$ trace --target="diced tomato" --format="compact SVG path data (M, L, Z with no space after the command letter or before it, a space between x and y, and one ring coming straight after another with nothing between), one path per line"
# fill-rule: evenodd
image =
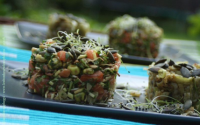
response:
M116 62L115 64L119 67L117 68L119 68L121 64L121 60L119 56L118 57L118 53L114 53L113 55Z
M29 60L29 70L34 70L33 61L31 60Z
M97 82L102 82L103 80L103 73L100 71L95 72L94 74L90 75L83 74L80 79L82 80L80 81L86 82L84 81L94 80L92 81L99 83Z
M40 93L43 87L46 86L49 81L49 78L42 78L40 82L38 83L36 80L36 78L41 77L43 76L41 76L37 73L35 73L31 78L29 84L29 89L36 89L36 93Z
M95 60L93 59L97 58L97 53L93 50L87 50L86 52L87 58L92 59L90 60Z
M32 76L29 83L29 89L34 89L34 83L37 76L37 73L36 73L33 75Z
M63 69L59 74L60 76L65 78L69 77L71 71L68 69Z
M66 52L64 51L59 51L57 54L60 60L64 62L66 62Z
M92 89L94 92L98 92L98 95L97 100L99 100L99 101L103 99L106 99L109 95L108 91L103 89L103 88L100 84L96 84Z
M156 46L154 42L151 42L150 45L150 50L153 50L151 51L155 50Z
M126 43L130 43L131 39L131 33L125 31L124 33L124 37L122 38L122 42L128 44Z

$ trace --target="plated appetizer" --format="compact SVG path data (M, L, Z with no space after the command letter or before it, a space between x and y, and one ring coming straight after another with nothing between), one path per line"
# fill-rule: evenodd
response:
M163 34L163 30L156 25L153 21L145 17L143 18L135 18L129 15L124 15L121 17L119 17L115 19L108 24L108 28L109 42L110 46L115 48L119 50L121 54L127 54L136 56L152 58L156 58L158 56L159 50L159 46L162 39Z
M109 99L113 98L113 93L115 89L116 76L121 63L121 56L119 55L117 50L114 50L108 47L110 46L100 44L95 40L84 37L82 37L76 33L66 34L68 33L59 31L57 37L43 41L39 46L39 48L32 48L32 53L31 58L29 62L29 71L28 86L30 92L39 94L47 98L56 100L61 101L70 101L78 103L94 104L95 103L107 103Z
M82 18L75 16L71 14L67 14L65 15L54 13L56 14L51 14L49 20L49 29L47 34L47 38L52 38L57 36L57 32L60 31L67 31L67 33L75 32L75 31L79 30L79 34L82 36L85 36L88 31L89 31L90 27L89 23L88 23Z
M147 97L149 100L153 100L161 104L165 102L167 102L183 104L183 110L188 114L193 114L194 111L200 111L200 100L199 102L200 96L200 90L199 92L200 86L200 66L199 64L195 64L191 65L184 62L176 63L175 62L171 60L167 61L167 59L163 59L153 63L149 66L149 81L147 93Z

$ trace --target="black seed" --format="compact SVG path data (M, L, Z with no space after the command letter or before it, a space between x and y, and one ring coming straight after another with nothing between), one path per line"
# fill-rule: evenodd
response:
M80 51L83 52L85 50L83 49Z
M182 67L180 71L182 75L182 76L187 78L191 77L191 73L190 72L187 68L183 67Z
M84 42L87 42L89 39L90 41L90 39L86 37L82 37L80 40Z
M177 64L183 67L186 67L188 65L185 63L179 63L181 64Z
M178 65L174 64L176 65L172 65L176 68L179 69L181 69L182 66Z
M200 69L195 69L197 70L193 70L192 75L193 76L200 76Z
M156 62L155 61L155 65L160 63L164 63L167 59L163 59L159 60Z
M173 60L172 62L171 58L169 62L168 61L169 66L171 66L175 64Z
M170 66L166 63L158 63L160 64L156 64L155 67L158 67L166 69Z
M190 69L188 70L193 70L194 68L192 65L188 64L187 64L186 68Z
M193 67L187 65L186 68L189 70L193 70Z
M166 62L165 65L161 68L167 69L169 66Z
M154 73L158 73L158 71L162 68L158 67L153 67L149 69L148 70Z
M160 64L156 64L155 67L160 67L161 68L165 66L165 63L158 63Z
M50 46L56 49L56 51L61 51L62 49L62 47L58 46Z
M56 53L56 52L55 48L49 47L48 49L47 47L47 52L50 53Z
M75 32L75 33L72 34L76 37L80 35L79 34Z

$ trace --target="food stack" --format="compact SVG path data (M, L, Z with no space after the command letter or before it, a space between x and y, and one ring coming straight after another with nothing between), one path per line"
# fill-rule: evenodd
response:
M54 99L60 101L72 102L89 104L102 103L107 103L108 99L113 98L113 94L115 87L116 76L121 63L121 56L117 53L118 51L110 48L106 45L101 45L96 40L90 39L86 37L82 37L76 33L67 34L66 32L59 32L59 36L53 39L49 39L44 41L39 46L39 48L32 48L32 53L31 58L29 62L29 79L28 77L29 92L36 93L50 99Z
M156 58L158 56L159 50L159 46L162 39L163 33L162 29L157 26L154 22L147 18L146 17L142 18L135 18L128 15L124 15L124 16L116 18L115 20L111 21L109 25L108 24L109 36L109 42L110 46L115 48L119 50L121 54L127 54L136 56L152 58Z
M49 27L47 35L47 38L52 38L57 36L57 32L60 31L66 31L68 33L74 32L78 30L79 30L79 34L82 36L85 36L88 31L89 31L90 27L89 23L87 23L87 21L82 18L75 16L71 14L66 14L66 15L54 13L55 14L51 14L49 20Z
M168 101L172 101L176 100L182 103L195 106L196 110L200 110L200 101L199 103L200 95L200 70L200 66L199 64L195 64L191 65L186 63L186 62L175 63L175 62L171 60L167 61L167 59L163 59L153 63L149 66L149 81L147 93L147 97L149 100L153 100L153 99L157 100Z

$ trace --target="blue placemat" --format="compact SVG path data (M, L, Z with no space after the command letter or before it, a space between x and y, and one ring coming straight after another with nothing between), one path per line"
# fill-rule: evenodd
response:
M10 125L12 122L12 125L15 123L15 124L19 125L56 125L60 124L69 125L91 125L89 124L96 125L113 125L111 124L118 125L147 125L145 124L136 122L132 122L128 121L120 120L105 118L93 117L89 116L73 115L58 113L42 111L33 110L21 108L8 107L0 106L0 124L5 123Z

